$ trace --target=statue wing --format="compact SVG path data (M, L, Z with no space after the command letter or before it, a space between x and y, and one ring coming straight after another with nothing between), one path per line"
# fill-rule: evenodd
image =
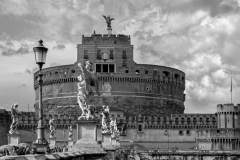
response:
M113 18L110 19L111 21L116 19Z
M107 19L105 15L101 15L106 19Z
M11 108L11 115L14 115L14 107L13 109L14 105L12 105Z

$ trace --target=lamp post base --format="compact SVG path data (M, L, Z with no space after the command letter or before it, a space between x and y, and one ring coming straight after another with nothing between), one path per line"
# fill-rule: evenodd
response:
M46 149L46 147L50 146L49 145L47 141L44 143L38 143L39 141L38 140L32 144L33 148L36 148L36 153L40 153L41 154L45 153Z

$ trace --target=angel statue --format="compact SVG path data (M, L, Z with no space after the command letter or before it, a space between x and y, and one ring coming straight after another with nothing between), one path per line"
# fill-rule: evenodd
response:
M18 133L17 131L17 127L19 120L18 121L18 116L22 114L21 112L17 110L18 106L18 104L16 103L11 106L11 110L12 124L11 124L9 133L11 134Z
M119 138L120 134L119 129L118 131L117 126L116 119L114 120L111 119L110 125L111 131L111 137L114 138Z
M73 129L71 124L69 127L69 140L72 140L73 133Z
M77 77L79 81L79 83L77 83L78 89L78 93L77 97L78 103L82 111L82 113L80 117L77 119L86 119L95 118L95 117L92 112L94 110L92 105L89 104L89 100L90 100L93 98L94 94L92 88L94 85L97 96L100 96L98 85L98 82L96 72L92 71L92 63L89 61L85 61L84 64L79 63L78 65L81 71L81 74Z
M107 25L107 27L111 28L111 21L115 19L114 18L110 18L110 15L107 17L103 15L104 19L105 18Z
M104 133L111 132L110 125L111 119L110 121L109 114L109 107L104 105L103 104L102 114L101 112L102 116L102 133Z
M55 123L54 118L53 118L49 120L50 130L50 138L54 138L54 134L56 129L55 128Z

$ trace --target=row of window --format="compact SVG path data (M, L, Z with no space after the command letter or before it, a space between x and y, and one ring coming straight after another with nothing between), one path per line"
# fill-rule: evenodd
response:
M110 50L110 53L104 52L102 54L101 50L97 50L96 59L100 60L104 59L102 60L114 59L114 51L112 50ZM84 54L83 59L89 59L88 54L88 50L84 50ZM122 52L122 59L125 59L123 60L127 59L127 54L125 50L123 51Z
M96 64L96 72L105 73L114 73L115 71L115 65L113 64Z

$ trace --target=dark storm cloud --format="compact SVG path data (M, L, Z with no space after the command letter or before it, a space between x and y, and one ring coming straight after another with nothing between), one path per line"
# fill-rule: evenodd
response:
M36 15L36 16L30 14L28 15L24 15L18 16L10 14L6 15L4 14L0 14L1 27L0 28L0 33L4 33L5 36L1 36L2 39L11 40L33 39L36 39L39 35L40 37L39 33L43 32L40 27L42 25L39 21L42 19L40 17ZM12 42L8 43L9 44Z
M13 46L13 43L9 41L5 43L7 44L5 45L9 46Z
M62 50L66 48L67 47L63 44L58 44L58 45L53 47L53 49Z

